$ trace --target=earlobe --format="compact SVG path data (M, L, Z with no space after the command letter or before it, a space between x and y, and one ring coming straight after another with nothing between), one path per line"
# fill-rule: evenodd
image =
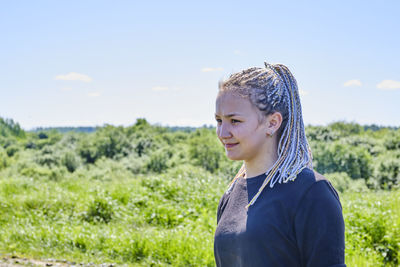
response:
M275 132L271 132L266 134L267 136L272 138L274 133Z
M275 123L272 118L267 118L269 119L265 122L266 130L265 128L266 132L266 136L269 137L273 137L273 135L275 131Z

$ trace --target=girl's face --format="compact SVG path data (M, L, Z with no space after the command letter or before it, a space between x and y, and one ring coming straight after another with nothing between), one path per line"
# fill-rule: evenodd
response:
M249 162L253 161L257 162L259 157L263 157L268 149L267 134L267 123L264 122L260 123L259 120L261 113L254 107L250 101L234 94L227 92L217 97L216 104L216 112L215 116L217 123L217 127L216 131L219 139L223 145L224 145L227 157L233 160L243 160Z

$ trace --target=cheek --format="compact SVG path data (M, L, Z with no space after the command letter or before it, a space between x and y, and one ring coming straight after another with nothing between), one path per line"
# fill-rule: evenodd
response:
M251 135L248 134L246 128L244 127L237 127L233 133L233 134L237 139L241 139L243 141L248 141L246 140L250 137L251 139Z

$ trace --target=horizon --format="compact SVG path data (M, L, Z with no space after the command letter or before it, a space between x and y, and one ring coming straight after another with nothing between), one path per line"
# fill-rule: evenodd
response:
M24 131L31 132L41 130L53 129L58 128L60 129L65 128L101 128L109 125L115 127L130 127L134 125L137 121L127 125L117 125L113 124L105 123L101 125L89 125L81 126L83 125L69 126L38 126L33 128L27 129L23 127L16 121L11 118L5 118L0 115L0 118L7 120L11 120L15 123L19 125ZM333 124L337 123L352 124L356 124L362 127L369 127L388 128L399 129L400 126L386 125L381 125L373 123L371 124L360 124L356 122L352 121L333 121L323 125L305 124L305 127L326 127ZM158 123L153 123L149 122L146 118L138 118L136 119L143 119L147 121L151 126L158 126L168 128L195 128L193 129L200 128L215 128L216 126L212 124L206 124L199 126L177 125L165 125Z

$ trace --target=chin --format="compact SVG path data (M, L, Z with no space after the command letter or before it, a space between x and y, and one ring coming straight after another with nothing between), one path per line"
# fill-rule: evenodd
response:
M242 157L238 156L240 155L229 154L231 153L226 153L226 156L231 160L235 160L237 161L242 160Z

